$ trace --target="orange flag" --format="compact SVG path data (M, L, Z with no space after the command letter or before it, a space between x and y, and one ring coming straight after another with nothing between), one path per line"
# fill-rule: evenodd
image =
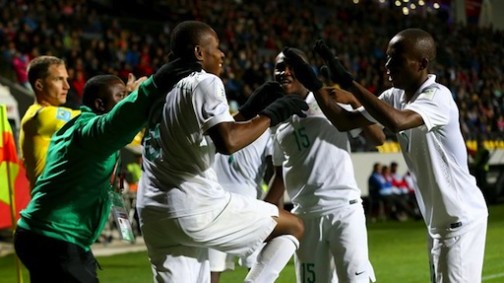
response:
M19 211L27 205L30 199L29 186L23 167L19 161L16 151L16 145L9 122L7 118L7 110L5 105L0 105L0 229L9 228L19 219Z

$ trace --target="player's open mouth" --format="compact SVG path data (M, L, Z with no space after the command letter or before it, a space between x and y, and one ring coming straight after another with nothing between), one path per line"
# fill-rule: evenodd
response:
M282 79L278 82L282 85L288 85L292 83L292 81L288 79Z

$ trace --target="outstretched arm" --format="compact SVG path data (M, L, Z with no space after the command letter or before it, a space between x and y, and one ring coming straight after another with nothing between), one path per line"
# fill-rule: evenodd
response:
M220 123L209 129L208 133L216 146L217 152L228 155L233 153L245 147L254 141L263 134L265 130L267 130L270 124L270 120L268 117L261 115L248 121L242 122L226 122Z
M209 129L208 132L214 143L218 152L224 154L231 154L239 150L248 145L261 136L268 127L272 127L286 120L290 117L295 114L301 117L305 117L304 111L308 110L308 106L304 100L298 96L290 95L279 98L263 109L259 111L259 115L249 121L243 122L224 122L217 124Z
M357 82L353 81L353 84L350 88L352 92L362 104L368 113L383 125L395 133L408 129L420 126L424 124L422 117L418 113L411 110L400 110L382 101Z
M376 124L366 126L362 128L362 132L361 135L366 139L367 143L368 143L373 146L378 146L382 145L385 141L385 134L382 127Z
M357 128L361 128L372 124L374 123L368 120L358 111L348 111L340 106L338 103L345 101L341 99L342 96L346 97L350 94L344 90L333 88L322 88L314 92L314 96L323 113L339 131L348 131Z
M318 40L315 45L314 49L322 58L327 64L331 79L339 84L344 88L352 92L370 115L384 126L388 128L393 132L397 132L422 125L423 121L419 114L410 110L399 110L382 101L364 87L355 81L353 78L340 62L338 58L332 53L324 41Z
M181 79L193 72L201 69L200 65L196 63L186 62L181 59L175 59L165 65L148 79L141 78L136 81L130 76L130 86L136 88L133 92L120 102L109 112L89 121L80 131L80 139L83 146L94 146L93 151L97 152L101 152L109 154L118 150L128 144L146 123L151 107L156 100L164 98L164 95ZM100 148L93 145L100 144Z
M340 89L326 87L322 87L322 83L317 77L311 66L298 55L289 48L283 50L286 60L293 69L297 79L307 88L314 93L314 95L323 113L339 131L347 131L352 129L359 128L372 124L373 122L367 120L361 113L348 111L342 108L338 103L352 104L357 105L358 101L349 93Z

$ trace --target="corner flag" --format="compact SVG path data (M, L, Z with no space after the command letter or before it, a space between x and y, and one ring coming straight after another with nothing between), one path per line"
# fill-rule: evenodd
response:
M24 168L20 163L17 155L15 143L11 128L7 118L7 109L5 105L0 105L0 229L9 228L13 226L19 217L19 211L25 207L30 199L29 188L25 179Z

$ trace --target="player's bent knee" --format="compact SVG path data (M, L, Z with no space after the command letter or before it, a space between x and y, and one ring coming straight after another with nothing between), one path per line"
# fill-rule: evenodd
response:
M304 223L302 219L296 216L294 216L296 220L295 221L294 233L292 235L296 237L299 241L304 236L305 226L304 228Z
M266 241L270 240L275 237L283 235L291 235L299 240L303 237L304 231L304 224L302 219L295 215L288 212L284 210L280 210L279 215L276 219L277 224L274 230L270 235Z

